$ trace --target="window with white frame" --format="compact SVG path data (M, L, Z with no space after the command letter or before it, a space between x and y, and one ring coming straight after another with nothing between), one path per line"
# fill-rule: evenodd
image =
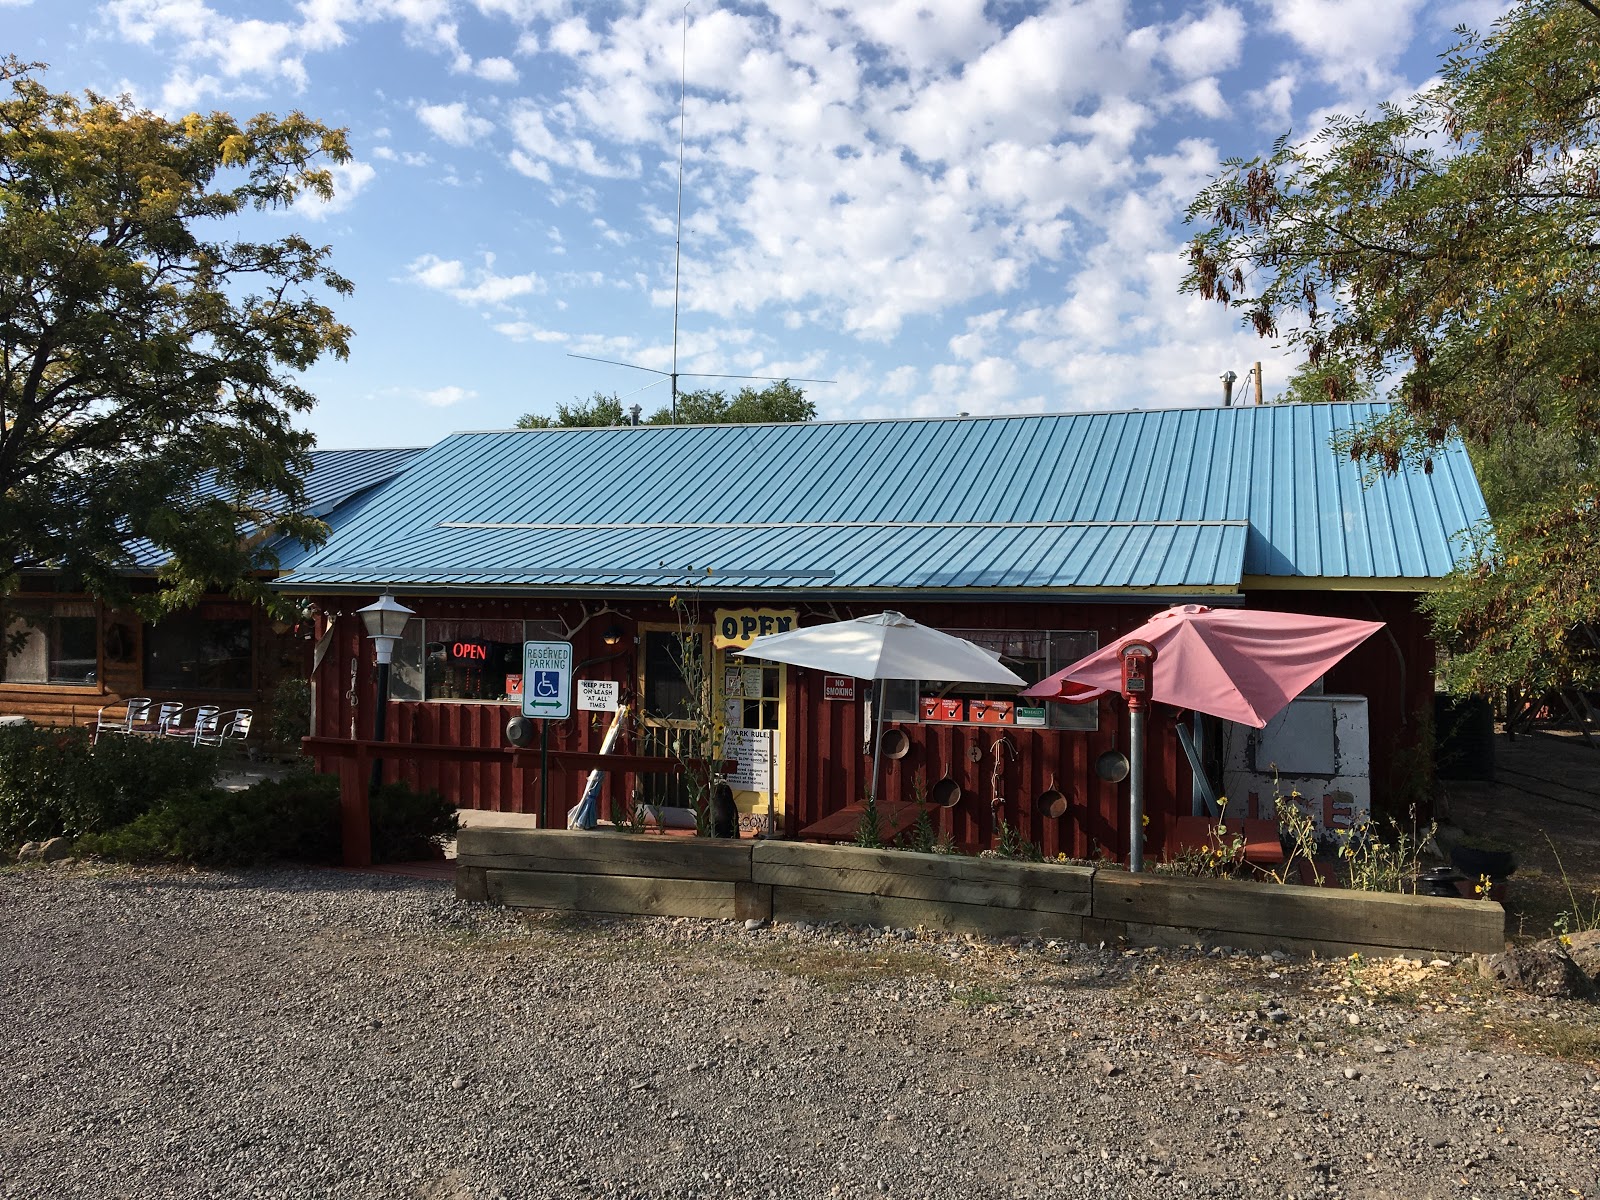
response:
M98 622L93 601L41 600L7 600L4 609L4 633L0 645L0 682L90 687L97 683Z
M1015 725L1091 731L1099 728L1099 704L1074 705L1021 699L1013 692L968 684L928 680L920 681L887 681L884 688L885 721L994 725ZM1095 631L951 629L945 631L998 654L1001 662L1030 685L1096 651L1099 637Z

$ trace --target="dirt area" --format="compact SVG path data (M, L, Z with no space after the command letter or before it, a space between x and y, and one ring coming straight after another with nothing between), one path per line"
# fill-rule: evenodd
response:
M1541 732L1509 739L1501 731L1495 737L1495 780L1491 782L1444 781L1441 821L1470 833L1495 838L1514 848L1517 865L1506 898L1508 936L1517 942L1530 942L1550 937L1560 914L1577 907L1593 916L1600 905L1600 740L1587 744L1580 735Z

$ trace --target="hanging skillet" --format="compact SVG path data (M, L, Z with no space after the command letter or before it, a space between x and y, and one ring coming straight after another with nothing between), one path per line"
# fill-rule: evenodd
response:
M929 795L930 802L945 808L953 808L962 798L962 790L959 784L950 774L950 765L953 755L946 755L946 771L934 785Z
M1108 782L1120 782L1129 775L1130 763L1128 756L1115 748L1104 752L1095 760L1095 774L1102 780Z

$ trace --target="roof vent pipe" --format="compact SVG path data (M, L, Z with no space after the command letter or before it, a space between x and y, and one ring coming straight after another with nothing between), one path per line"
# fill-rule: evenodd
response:
M1232 398L1233 386L1237 378L1236 373L1229 369L1220 377L1223 384L1223 407L1232 407Z
M634 426L639 426L642 409L641 405L637 403L630 407L631 423Z

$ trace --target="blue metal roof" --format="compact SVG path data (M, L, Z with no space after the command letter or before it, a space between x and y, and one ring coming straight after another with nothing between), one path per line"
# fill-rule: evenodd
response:
M372 489L399 473L411 459L422 453L423 447L370 449L314 450L310 452L311 466L305 480L306 499L303 511L336 527L341 520L357 511ZM142 539L129 544L135 572L153 572L166 562L168 554L152 542ZM288 569L312 553L291 540L279 539L272 547L279 557L281 569Z
M701 588L808 592L1234 590L1248 576L1425 581L1446 574L1455 558L1456 534L1486 514L1465 450L1455 444L1434 457L1433 469L1364 481L1362 469L1330 448L1334 434L1387 410L1387 405L1288 405L974 418L731 426L656 426L461 433L425 452L296 568L286 586L307 591L346 588L673 588L692 576Z

